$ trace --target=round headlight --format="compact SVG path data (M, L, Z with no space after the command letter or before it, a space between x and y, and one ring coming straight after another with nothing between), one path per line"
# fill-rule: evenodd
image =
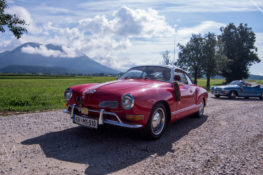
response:
M121 102L123 109L127 110L131 109L134 105L134 97L130 94L126 94L122 96Z
M71 88L67 88L64 93L64 96L66 100L70 100L72 97L72 95L73 93Z

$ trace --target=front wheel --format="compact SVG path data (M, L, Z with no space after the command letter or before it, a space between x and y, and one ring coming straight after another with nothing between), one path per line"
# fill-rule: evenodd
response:
M220 95L215 95L216 98L220 98Z
M263 92L259 98L262 100L263 100Z
M167 114L165 106L163 104L159 103L160 104L155 105L152 110L150 116L149 120L148 120L147 124L143 130L141 131L143 132L142 134L148 139L158 139L162 134L166 127L167 123Z
M202 117L204 114L205 105L204 98L200 104L199 110L196 114L197 117Z
M237 93L235 91L231 91L229 94L229 98L231 99L235 99L237 97Z

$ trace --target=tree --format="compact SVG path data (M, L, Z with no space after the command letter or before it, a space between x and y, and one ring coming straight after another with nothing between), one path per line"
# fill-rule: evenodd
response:
M217 67L216 54L216 46L217 42L215 34L209 32L209 33L205 35L203 43L202 52L202 67L203 71L206 76L207 80L207 84L206 87L209 88L210 86L210 80L211 76L212 76L216 75L217 71Z
M164 51L161 53L163 60L162 59L162 64L167 65L172 64L172 61L170 59L170 54L169 56L170 52L167 50L165 51Z
M194 33L191 38L189 42L184 46L185 45L178 44L179 50L178 60L176 61L175 65L189 72L194 79L194 83L197 84L197 79L201 77L203 73L202 70L202 59L203 55L202 50L204 42L202 37L201 34L195 35Z
M250 27L247 26L247 24L242 25L242 23L237 27L232 23L231 23L225 27L221 27L221 35L219 35L219 38L222 43L223 49L223 53L226 57L226 63L220 66L220 71L221 75L225 77L227 82L229 82L233 80L243 79L248 77L249 73L249 68L252 64L260 62L260 60L256 54L257 50L258 49L254 46L256 37L255 38L255 34Z
M1 32L5 32L5 26L12 32L17 39L19 39L23 33L27 32L27 29L21 26L26 25L25 22L25 21L18 18L17 15L6 14L5 11L6 7L7 9L7 5L5 1L6 0L0 0L0 30Z

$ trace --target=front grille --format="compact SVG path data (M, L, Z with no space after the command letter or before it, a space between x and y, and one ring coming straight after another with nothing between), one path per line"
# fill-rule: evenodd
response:
M99 103L99 107L106 108L112 108L113 109L118 107L118 102L116 101L103 101Z
M81 96L77 96L76 98L76 102L78 105L82 105L82 100Z

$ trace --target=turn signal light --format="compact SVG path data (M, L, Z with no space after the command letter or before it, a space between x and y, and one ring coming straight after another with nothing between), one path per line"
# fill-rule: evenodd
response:
M126 119L132 121L137 121L144 120L144 115L126 115Z

